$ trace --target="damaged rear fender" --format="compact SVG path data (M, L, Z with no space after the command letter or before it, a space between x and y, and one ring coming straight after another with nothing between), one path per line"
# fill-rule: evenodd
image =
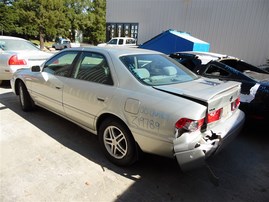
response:
M221 120L219 124L214 127L210 130L206 131L207 132L197 134L197 130L194 136L190 133L185 133L181 136L173 140L174 154L182 170L185 171L193 169L205 165L206 159L220 151L223 147L238 135L241 130L244 123L245 117L244 113L240 110L237 110L232 116L225 120ZM186 138L189 136L194 138Z

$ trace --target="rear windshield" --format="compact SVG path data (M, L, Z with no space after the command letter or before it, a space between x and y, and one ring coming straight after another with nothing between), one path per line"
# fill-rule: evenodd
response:
M120 59L123 63L136 78L140 81L148 85L154 86L159 85L166 85L185 82L191 81L198 78L195 74L179 63L172 59L164 55L160 54L140 54L138 55L128 55L120 57Z
M22 40L12 39L0 39L0 48L5 51L15 51L28 50L26 51L35 50L40 50L36 47L30 42Z

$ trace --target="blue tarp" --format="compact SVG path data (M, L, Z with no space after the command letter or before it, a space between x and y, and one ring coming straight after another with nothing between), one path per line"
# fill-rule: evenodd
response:
M158 35L146 42L140 45L139 48L154 50L167 54L170 54L175 52L184 51L194 51L209 52L210 44L206 42L196 38L185 32L181 32L174 30L168 30Z

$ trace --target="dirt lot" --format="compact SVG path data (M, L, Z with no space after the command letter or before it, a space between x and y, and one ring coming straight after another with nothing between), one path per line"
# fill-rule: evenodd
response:
M143 159L131 167L127 168L120 168L108 162L102 154L95 136L64 119L43 109L39 109L30 113L21 112L18 98L12 92L8 85L1 85L0 90L0 164L0 174L1 186L0 201L35 201L146 201L216 201L220 202L235 201L249 201L262 202L269 201L269 133L268 126L257 123L248 122L240 135L217 156L209 161L209 165L219 179L218 181L212 176L207 168L202 168L186 173L182 173L175 160L163 158L151 155L144 155Z

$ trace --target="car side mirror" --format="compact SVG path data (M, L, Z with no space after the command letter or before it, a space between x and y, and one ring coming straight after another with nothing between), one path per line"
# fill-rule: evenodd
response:
M32 72L40 72L41 69L40 66L36 65L37 66L32 66L31 69Z

